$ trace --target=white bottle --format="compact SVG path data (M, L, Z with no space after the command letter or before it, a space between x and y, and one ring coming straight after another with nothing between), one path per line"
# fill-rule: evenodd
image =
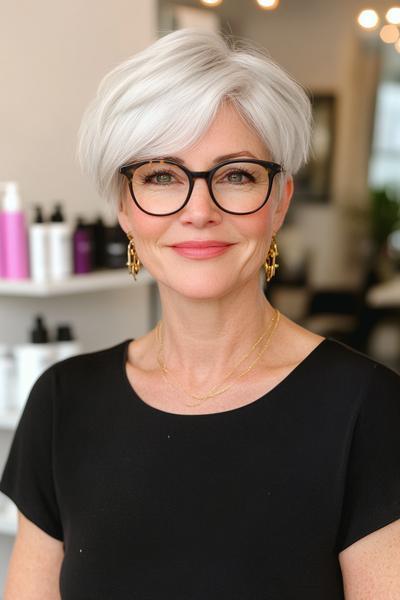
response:
M30 225L29 232L30 256L30 271L32 280L39 282L46 282L50 280L49 261L49 233L48 224L44 222L41 206L36 205L35 208L36 213L34 218L34 222Z
M16 360L16 388L15 403L17 408L22 409L24 406L33 385L39 376L50 366L57 360L54 344L49 343L47 330L43 321L43 317L37 316L35 319L35 325L30 334L31 343L17 345L13 348Z
M49 267L51 280L58 281L66 279L70 277L73 271L72 248L72 230L69 224L65 222L61 204L57 203L51 216L51 221L48 226L49 234Z
M1 343L0 346L0 412L6 412L14 405L15 385L15 367L14 358L11 349L8 345Z
M82 350L80 343L74 339L71 326L67 324L61 324L57 326L56 339L54 344L57 357L57 362L67 358L80 354Z

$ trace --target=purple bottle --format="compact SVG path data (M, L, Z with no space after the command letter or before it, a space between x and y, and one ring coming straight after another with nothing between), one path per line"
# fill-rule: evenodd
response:
M73 235L73 248L74 270L74 274L81 274L91 272L93 269L93 246L91 233L89 229L86 225L82 217L78 217Z
M5 193L3 201L3 210L0 217L0 232L1 276L7 279L25 279L29 278L29 261L28 234L26 225L25 214L22 209L21 202L18 192L18 187L16 182L7 182L5 185Z

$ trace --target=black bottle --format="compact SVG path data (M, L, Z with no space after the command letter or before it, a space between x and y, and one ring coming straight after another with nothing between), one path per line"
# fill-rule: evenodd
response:
M105 225L101 216L98 216L94 223L91 224L91 227L93 239L93 264L94 268L104 268L105 264L105 256L106 234L106 229Z
M44 318L40 315L35 316L34 326L30 333L30 343L49 343L48 331L44 323Z
M127 256L127 247L128 241L126 235L118 223L114 225L106 228L105 260L106 267L113 269L122 268L126 266Z

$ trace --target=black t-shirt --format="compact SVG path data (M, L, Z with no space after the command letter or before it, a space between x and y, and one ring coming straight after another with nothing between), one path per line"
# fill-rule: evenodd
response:
M16 430L0 483L0 488L28 518L53 537L63 541L65 554L59 577L62 600L340 600L344 598L338 553L358 539L400 518L400 376L386 366L328 336L285 379L260 398L241 407L223 412L197 415L174 414L150 406L137 396L126 375L125 364L129 339L113 347L69 358L49 367L34 384Z

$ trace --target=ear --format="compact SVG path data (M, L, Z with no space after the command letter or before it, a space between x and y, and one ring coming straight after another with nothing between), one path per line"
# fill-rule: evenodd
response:
M281 227L283 223L290 204L294 189L293 178L292 176L288 176L283 184L283 188L280 199L276 199L276 209L273 218L273 231L276 233Z
M122 197L118 200L117 218L121 228L126 234L130 231L131 227L127 213L125 199Z

